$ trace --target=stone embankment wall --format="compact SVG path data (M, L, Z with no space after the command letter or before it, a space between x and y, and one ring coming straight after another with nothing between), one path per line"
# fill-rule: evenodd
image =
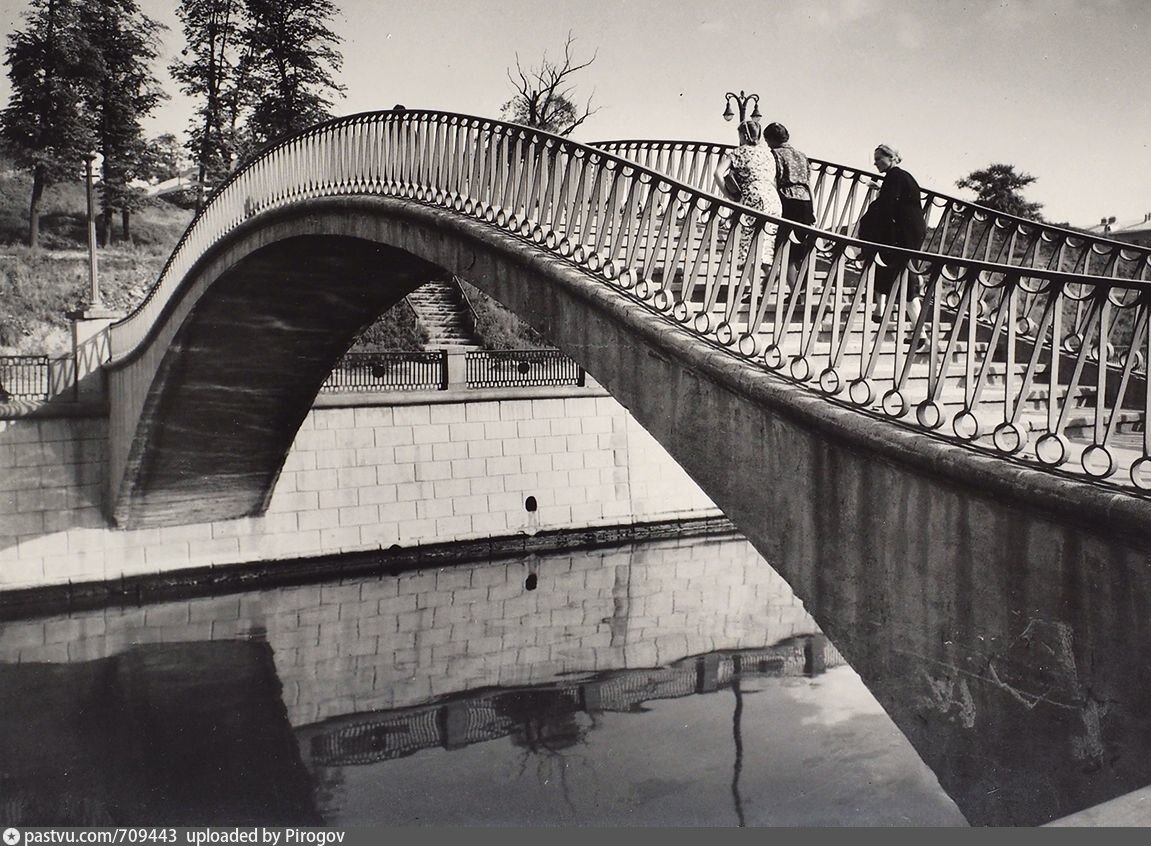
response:
M168 528L122 531L109 527L103 512L108 421L101 417L0 419L0 590L114 580L200 567L536 533L542 531L619 525L720 515L717 509L678 466L617 402L597 389L553 389L548 396L511 392L447 396L379 395L355 398L323 397L306 418L291 449L264 516Z
M528 685L552 681L566 672L649 668L717 650L758 648L819 630L788 586L746 541L729 537L656 541L629 547L531 555L502 561L156 604L131 608L110 608L0 624L0 663L71 663L113 656L136 645L263 637L270 644L290 721L296 727L339 716L418 705L440 695L497 686ZM538 577L534 591L524 585L529 573Z

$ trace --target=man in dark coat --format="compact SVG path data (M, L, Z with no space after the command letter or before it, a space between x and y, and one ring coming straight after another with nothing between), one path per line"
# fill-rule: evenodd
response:
M884 177L879 193L869 206L860 220L859 235L861 240L916 250L920 248L926 234L919 184L911 174L897 166L901 160L897 151L889 145L881 144L874 151L874 162L877 169ZM879 254L884 266L877 264L875 273L876 313L873 319L879 321L893 286L905 264L897 255L883 250Z

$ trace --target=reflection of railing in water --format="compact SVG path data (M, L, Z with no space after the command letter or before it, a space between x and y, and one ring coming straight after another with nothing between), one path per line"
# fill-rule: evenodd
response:
M397 711L340 718L299 730L311 736L309 747L312 765L339 766L367 764L404 757L426 748L441 747L451 749L505 737L520 731L528 717L537 716L542 723L550 714L570 715L576 712L635 712L648 700L677 698L729 688L739 679L752 675L784 676L817 675L844 662L836 649L821 634L796 638L771 647L688 657L662 668L611 671L599 677L572 682L470 694L466 697Z

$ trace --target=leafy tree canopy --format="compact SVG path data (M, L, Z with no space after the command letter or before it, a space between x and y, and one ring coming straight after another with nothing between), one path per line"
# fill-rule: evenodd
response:
M1035 182L1037 178L1029 174L1016 171L1014 165L1001 163L993 163L982 169L974 171L957 181L956 185L961 188L967 188L976 192L976 204L1019 217L1035 220L1043 220L1040 210L1043 204L1025 200L1021 193L1023 189Z

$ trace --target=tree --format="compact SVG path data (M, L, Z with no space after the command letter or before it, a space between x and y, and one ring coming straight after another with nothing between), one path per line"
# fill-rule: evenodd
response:
M574 59L572 52L574 39L570 31L564 44L562 61L553 61L544 54L539 65L525 70L517 53L514 75L510 67L506 73L517 93L501 107L501 117L506 120L566 136L599 110L592 108L592 95L581 109L576 103L572 76L591 65L596 59L598 51L585 61Z
M141 170L140 178L147 180L163 181L175 178L180 175L185 165L185 160L182 154L182 146L175 134L165 133L147 141Z
M199 101L189 133L188 147L197 168L196 211L202 207L205 183L221 181L231 168L236 148L236 129L240 111L244 103L242 79L240 73L243 46L240 42L240 30L243 23L241 0L181 0L177 10L182 26L185 43L180 59L171 64L170 72L184 93Z
M247 50L243 65L252 109L245 124L247 153L331 116L331 96L345 91L332 77L342 68L342 57L336 48L339 40L326 23L336 11L332 0L245 0L248 22L243 36Z
M142 13L136 0L90 0L82 18L88 38L98 53L100 64L98 78L88 95L88 108L99 150L104 156L102 171L102 212L101 242L108 243L112 238L112 213L117 209L121 211L123 239L130 239L130 214L138 207L143 194L130 183L144 177L148 164L147 143L140 123L165 97L150 68L158 53L156 43L162 26Z
M28 169L32 175L28 237L29 245L36 248L39 243L40 202L48 185L78 175L85 154L92 148L93 134L83 106L99 72L98 56L83 32L80 18L84 5L74 0L32 0L25 14L25 28L9 34L5 60L12 86L10 101L0 116L0 134L18 166Z
M1011 164L993 163L983 169L974 171L957 181L957 187L973 189L977 195L975 202L989 208L1019 217L1035 220L1043 220L1040 211L1042 204L1025 200L1021 193L1022 189L1035 182L1037 178L1025 173L1017 173Z

